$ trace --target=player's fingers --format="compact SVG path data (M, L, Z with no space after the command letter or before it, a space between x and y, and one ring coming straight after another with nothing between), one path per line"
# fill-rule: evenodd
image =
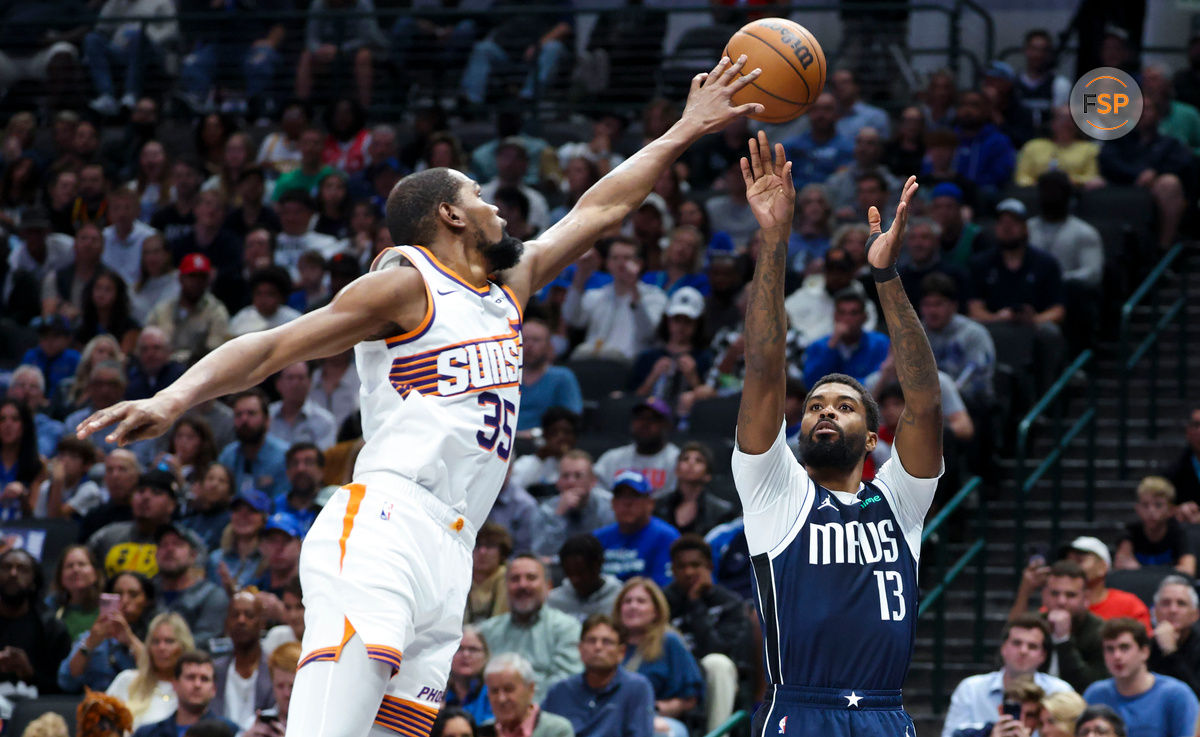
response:
M762 168L757 138L753 138L749 140L749 146L751 167L754 178L756 180L762 177L764 172Z
M794 201L795 195L794 183L792 177L792 161L785 161L785 163L782 178L784 182L784 187L790 198Z
M776 174L782 176L783 170L786 163L786 155L782 143L777 142L774 147L774 166Z
M716 79L720 79L720 74L732 63L728 56L723 56L708 74Z
M748 59L746 55L742 53L736 60L732 60L728 67L724 69L719 80L722 85L726 85L739 76Z
M694 92L700 88L708 77L708 73L703 72L695 75L691 82L690 91Z
M765 107L761 104L757 103L747 103L732 109L734 114L739 116L743 115L758 114L764 111Z
M874 206L870 206L868 213L868 221L871 235L872 234L882 233L881 224L881 218L878 209Z
M106 439L110 444L123 445L136 439L137 431L143 428L146 423L145 417L139 412L131 412L121 421L113 431L109 433Z
M740 163L741 171L745 185L749 189L752 185L754 181L754 178L751 171L750 163L746 157L740 157Z
M762 72L761 68L756 68L734 79L727 85L731 94L734 94L746 86L750 84L760 76Z
M79 424L76 428L77 437L85 439L96 431L114 422L120 418L126 406L125 401L108 408L95 412Z

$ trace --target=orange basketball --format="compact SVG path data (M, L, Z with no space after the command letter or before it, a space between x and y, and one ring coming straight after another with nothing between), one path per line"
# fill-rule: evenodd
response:
M733 35L722 53L733 61L744 53L748 59L743 71L762 68L762 74L753 82L734 95L733 104L760 103L766 107L762 113L750 117L761 122L780 123L792 120L805 112L816 100L823 88L826 79L827 65L821 46L812 34L801 25L783 18L764 18L745 25Z

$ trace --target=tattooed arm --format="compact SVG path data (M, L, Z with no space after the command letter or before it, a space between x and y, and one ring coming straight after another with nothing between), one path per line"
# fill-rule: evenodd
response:
M877 283L878 295L893 346L895 368L904 395L905 407L898 426L894 444L906 471L912 476L920 478L934 478L940 473L942 453L942 418L941 397L936 362L923 327L897 276ZM880 216L876 208L871 208L868 217L872 234L881 234L870 247L867 259L874 270L885 270L893 268L898 257L907 219L909 201L917 188L916 177L910 177L905 185L892 227L882 235Z
M744 453L761 454L770 449L779 433L784 413L786 370L786 343L787 319L784 307L784 281L788 243L795 199L791 175L791 162L787 162L782 144L775 144L774 159L765 133L760 132L757 138L749 141L750 159L741 158L741 167L747 190L747 198L761 229L762 243L753 280L749 288L744 334L746 371L738 418L737 444Z

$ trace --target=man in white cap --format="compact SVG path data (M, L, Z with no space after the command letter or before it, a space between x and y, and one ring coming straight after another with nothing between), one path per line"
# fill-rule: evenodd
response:
M1131 617L1143 623L1152 632L1148 608L1139 598L1129 592L1108 588L1105 579L1111 565L1111 555L1106 545L1095 537L1089 536L1079 536L1071 543L1066 557L1079 564L1087 575L1086 592L1090 611L1105 620L1121 617Z

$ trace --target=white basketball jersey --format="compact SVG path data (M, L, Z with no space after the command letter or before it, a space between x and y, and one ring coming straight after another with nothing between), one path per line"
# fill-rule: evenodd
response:
M370 484L369 476L386 485L386 474L397 475L420 485L466 518L477 529L485 521L502 486L515 437L522 370L521 308L511 289L491 282L485 289L475 288L441 264L427 248L401 245L381 253L372 267L373 272L408 261L423 274L429 307L422 322L409 331L383 340L362 342L356 348L356 365L361 382L360 399L365 444L356 460L355 481Z

